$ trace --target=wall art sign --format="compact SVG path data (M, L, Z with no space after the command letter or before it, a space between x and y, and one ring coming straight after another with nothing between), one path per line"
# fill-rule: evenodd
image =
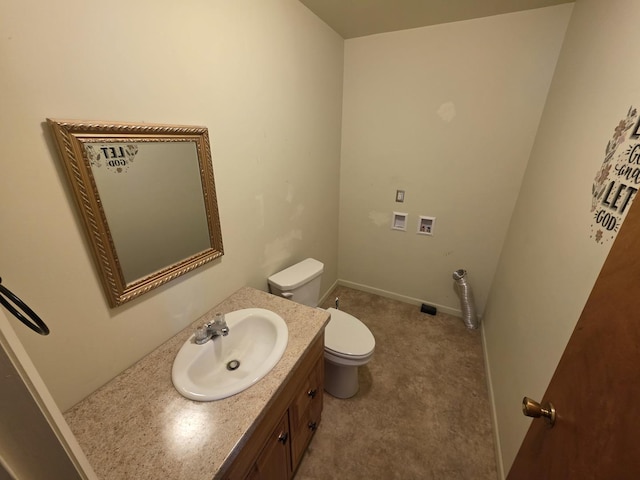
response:
M640 122L637 109L631 106L628 111L626 118L622 119L615 128L613 136L606 146L604 161L594 180L592 188L592 203L591 210L594 215L591 227L591 236L597 243L602 244L614 239L640 186Z

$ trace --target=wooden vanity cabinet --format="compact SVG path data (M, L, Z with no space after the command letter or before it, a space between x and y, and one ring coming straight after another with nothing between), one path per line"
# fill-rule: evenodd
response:
M219 478L227 480L288 480L292 478L312 437L320 422L323 402L324 370L324 336L320 335L308 349L289 379L279 390L268 406L252 433L231 464Z

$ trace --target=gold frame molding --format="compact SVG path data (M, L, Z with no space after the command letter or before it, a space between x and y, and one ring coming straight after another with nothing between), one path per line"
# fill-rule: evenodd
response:
M55 138L63 164L75 198L110 307L115 307L134 299L223 255L223 246L208 133L207 127L157 124L113 123L51 119L47 119ZM126 283L89 161L83 143L88 142L121 143L146 142L163 142L190 141L196 144L210 244L209 248L139 279Z

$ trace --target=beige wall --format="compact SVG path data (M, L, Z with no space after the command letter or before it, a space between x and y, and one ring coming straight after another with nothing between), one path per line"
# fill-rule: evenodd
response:
M108 1L63 0L55 3L11 0L0 3L1 90L3 101L0 111L2 146L0 260L2 281L40 312L53 332L41 338L12 320L12 324L60 408L66 409L163 342L238 288L247 285L267 290L266 276L310 255L325 263L324 292L337 280L338 191L343 67L343 40L296 0L270 0ZM225 251L225 257L119 308L109 310L51 136L44 122L47 117L204 125L209 128Z
M572 15L531 156L500 260L484 319L484 331L504 472L508 471L531 420L521 414L520 403L524 395L540 400L544 393L611 245L610 241L599 246L591 237L590 227L594 219L591 210L591 186L603 161L605 148L620 120L624 119L630 106L640 107L640 72L634 43L640 18L640 10L635 0L598 1L594 0L578 0Z
M345 283L411 302L428 302L447 312L459 312L460 304L451 275L457 268L467 268L479 311L483 309L544 104L572 5L566 5L346 40L341 175L339 278ZM419 215L436 217L434 236L416 234ZM393 211L409 213L406 233L390 229ZM396 189L406 190L405 203L395 203Z

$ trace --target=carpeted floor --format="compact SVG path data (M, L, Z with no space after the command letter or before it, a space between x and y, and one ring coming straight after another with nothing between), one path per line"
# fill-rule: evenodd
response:
M344 287L338 287L328 298L323 307L334 306L334 297L340 296L340 309L357 317L367 325L376 339L375 353L368 365L360 368L360 390L355 397L345 400L335 398L325 393L322 421L298 469L295 480L363 479L442 480L495 480L497 476L488 397L485 380L480 331L466 329L461 319L440 313L435 316L420 313L419 307Z

